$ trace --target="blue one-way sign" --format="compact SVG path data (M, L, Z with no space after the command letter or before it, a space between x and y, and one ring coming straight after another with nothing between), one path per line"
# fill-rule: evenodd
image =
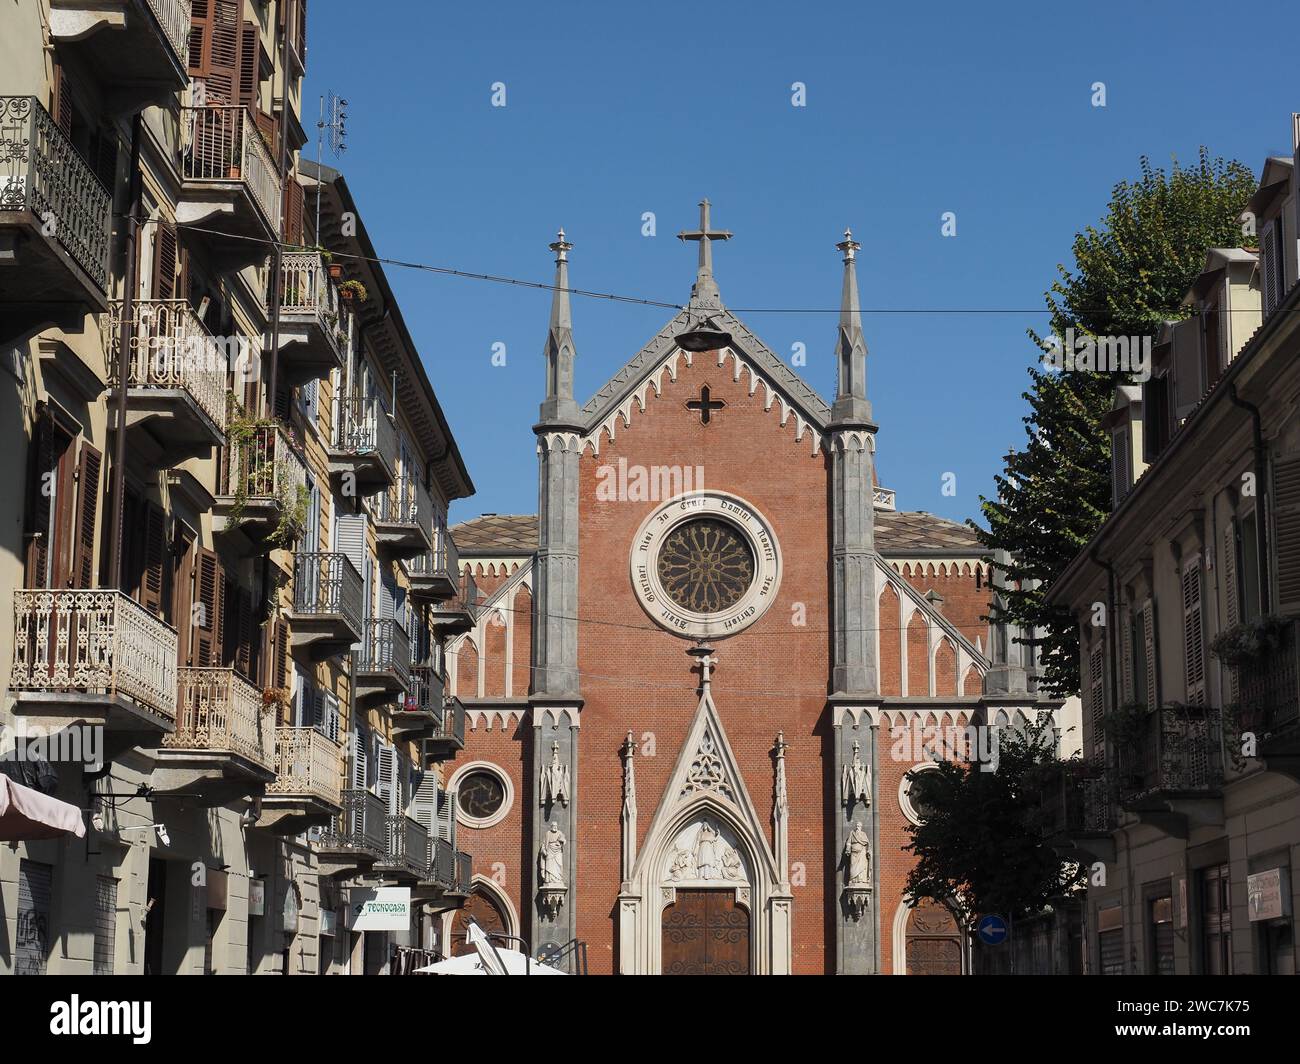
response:
M981 941L988 945L997 945L1003 943L1008 938L1008 927L1006 922L1001 916L989 914L982 917L977 924L977 934Z

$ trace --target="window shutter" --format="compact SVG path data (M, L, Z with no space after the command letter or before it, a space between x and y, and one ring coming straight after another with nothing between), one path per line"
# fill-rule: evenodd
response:
M1276 293L1278 266L1275 260L1275 232L1277 220L1266 223L1260 235L1260 253L1259 258L1264 317L1270 316L1278 302Z
M346 555L360 575L365 573L366 534L366 514L356 514L338 513L336 524L334 549Z
M73 101L71 85L71 81L64 67L60 64L56 67L55 86L56 92L54 104L54 118L56 123L65 136L71 137L73 124Z
M291 178L285 181L285 203L284 208L285 230L285 241L290 244L300 245L305 243L304 221L305 209L305 188L296 180Z
M33 588L48 586L49 547L52 535L52 502L49 490L52 482L50 474L54 467L53 438L53 420L48 408L42 408L33 424L33 437L29 452L30 457L27 496L27 532L26 587Z
M395 749L377 739L376 760L376 793L385 800L386 805L390 812L396 811L393 807L396 800L395 790L396 754Z
M1134 696L1134 676L1133 672L1134 658L1134 651L1132 635L1132 625L1128 621L1127 611L1121 627L1121 651L1122 663L1121 674L1122 696L1123 702L1127 705L1132 703Z
M438 781L435 773L417 771L412 802L414 819L425 827L431 837L436 837L438 833L437 815L438 811Z
M1273 467L1273 495L1274 553L1277 577L1276 612L1289 615L1300 613L1300 453L1274 459Z
M437 817L436 824L438 837L443 840L454 845L455 841L455 820L456 792L438 789L437 794Z
M245 22L241 25L242 35L239 58L239 77L238 100L239 104L256 112L260 105L260 79L259 75L260 47L259 29L256 24Z
M208 100L211 104L239 103L242 0L194 0L191 10L191 27L189 57L189 73L205 81Z
M1156 658L1155 626L1154 621L1154 603L1148 598L1143 607L1143 629L1145 649L1147 680L1146 688L1148 709L1155 709L1159 704L1157 694L1158 665Z
M363 790L368 787L368 751L369 735L365 728L359 727L353 731L352 769L351 784L354 789Z
M288 689L290 684L289 667L289 626L283 619L275 620L274 648L274 685L281 689Z
M163 590L166 549L165 538L165 516L163 511L151 502L145 502L142 508L145 516L143 535L144 565L140 587L140 604L158 616L163 614Z
M78 505L73 582L76 587L88 588L93 585L95 572L94 559L95 538L99 500L99 487L102 458L101 452L83 440L80 451L78 469Z
M1189 704L1200 705L1205 701L1204 680L1204 652L1203 639L1201 577L1199 558L1187 565L1182 574L1182 585L1184 616L1184 633L1186 700Z
M1093 748L1095 752L1104 752L1105 744L1104 716L1105 712L1104 685L1104 656L1103 641L1099 635L1090 651L1088 672L1089 688L1089 703L1088 707L1093 739Z
M340 716L338 699L334 694L324 691L317 691L315 727L333 741L338 742L340 733Z
M220 561L215 553L203 547L198 547L195 568L195 589L193 600L199 607L192 618L192 643L196 648L194 664L199 667L219 667L221 660L221 652L218 640L220 617L218 599L222 578Z
M1225 627L1234 627L1239 621L1238 583L1236 569L1238 526L1235 517L1224 531L1223 577L1225 601ZM1236 669L1229 667L1224 670L1228 673L1230 697L1235 701L1237 694L1237 674Z
M1130 469L1128 439L1127 429L1122 428L1112 434L1112 503L1116 508L1128 493Z
M155 265L154 294L156 299L167 300L175 298L176 286L177 243L175 231L167 222L160 222L155 228Z

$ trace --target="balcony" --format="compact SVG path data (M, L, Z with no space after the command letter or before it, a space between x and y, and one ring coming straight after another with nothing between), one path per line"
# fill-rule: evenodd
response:
M363 623L363 638L354 660L353 683L354 697L358 699L387 699L405 695L410 685L410 645L407 633L395 619L371 618Z
M292 649L314 661L319 661L345 652L360 640L363 630L363 593L362 578L349 558L343 553L296 552L294 556L293 589L293 605L290 617Z
M441 723L443 713L444 681L440 668L426 664L412 664L410 671L410 686L405 699L399 703L392 717L393 735L412 740L425 737L430 731Z
M404 814L388 814L385 819L386 827L386 851L373 867L374 874L394 879L401 883L415 884L428 878L430 866L430 852L428 831L424 826Z
M76 590L15 590L14 595L14 656L9 685L16 698L15 714L49 718L49 726L82 722L104 726L107 731L129 734L171 732L175 726L177 705L177 632L123 593L112 589Z
M1116 744L1115 759L1116 783L1120 805L1125 811L1135 814L1141 822L1151 824L1173 837L1186 838L1190 826L1222 824L1222 766L1219 711L1196 706L1165 706L1144 715L1135 732Z
M450 599L434 603L431 608L429 615L431 623L438 626L444 634L451 634L472 629L477 623L480 610L480 596L474 579L468 568L458 574L459 578L457 593Z
M373 510L374 514L377 547L392 557L400 559L411 558L432 549L432 504L426 488L418 479L403 473L395 483L378 494Z
M180 668L176 730L166 737L157 753L152 785L156 792L193 799L199 806L220 806L238 798L259 796L275 778L274 762L275 706L263 704L260 691L231 668Z
M330 824L342 811L341 783L344 769L341 745L315 728L280 726L275 733L275 779L267 788L262 805L262 816L258 825L282 836L296 835L311 828Z
M1098 860L1113 862L1115 846L1112 834L1117 822L1113 793L1108 780L1098 767L1080 762L1066 762L1056 766L1043 782L1041 811L1045 836L1049 844L1066 856L1079 860Z
M368 870L387 854L387 811L381 798L368 790L353 788L341 792L341 811L328 828L323 832L318 844L318 852L321 874L329 876L342 876L360 870Z
M0 96L0 343L10 343L53 324L74 332L82 330L86 315L107 310L108 264L112 222L112 197L36 98L28 96Z
M250 109L229 105L180 108L182 193L177 208L177 222L187 225L202 225L207 231L204 235L220 270L232 270L264 261L267 257L266 241L278 238L282 193L279 173Z
M396 432L391 418L380 399L351 396L340 399L338 419L334 432L333 446L329 450L330 474L342 483L345 477L350 477L357 494L364 496L392 487L396 482L398 446Z
M185 88L188 81L187 65L191 10L190 0L50 0L49 32L63 54L73 52L94 73L107 110L114 114L128 114L150 104L165 105L171 95Z
M159 464L170 467L190 458L207 456L213 447L224 444L227 412L226 377L235 359L208 331L185 300L139 300L131 302L132 336L127 369L127 430L133 445L139 443L141 430L153 444L149 449L158 452ZM111 388L119 387L121 332L126 313L124 300L113 300L101 325ZM115 417L116 407L111 397L108 404L110 418Z
M441 717L431 734L425 739L423 751L427 761L440 761L452 758L465 747L465 734L466 712L463 702L458 697L448 696L444 700Z
M279 367L289 384L300 384L312 378L327 379L332 370L343 368L347 343L345 320L341 313L337 286L330 277L321 253L316 251L292 251L282 253L280 275Z
M1258 660L1234 666L1238 685L1237 730L1255 734L1257 756L1269 770L1300 779L1300 672L1297 667L1296 621L1289 621L1279 630L1277 644Z
M440 888L447 894L468 895L472 885L472 860L471 855L455 849L451 843L440 837L430 837L430 869L429 873L432 884Z
M307 495L307 471L305 463L284 428L277 423L257 423L243 439L233 436L224 451L221 475L221 490L213 509L213 532L240 532L251 546L260 544L266 548L288 545L281 541L283 532Z
M460 564L457 547L445 523L440 521L433 527L433 548L405 561L404 566L410 582L410 593L415 598L435 601L454 598L458 593L460 586Z

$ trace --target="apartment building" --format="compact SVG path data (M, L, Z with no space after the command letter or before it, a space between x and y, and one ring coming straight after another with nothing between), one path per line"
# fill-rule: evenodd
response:
M446 520L447 504L474 491L452 434L342 176L301 162L306 0L21 0L0 14L0 433L6 459L0 466L0 592L11 606L0 623L0 766L35 765L40 788L83 814L84 836L6 837L0 851L0 973L370 973L388 970L396 946L434 948L445 911L462 905L469 881L439 763L463 744L463 707L444 696L443 641L474 622L474 585L463 579ZM353 891L382 884L410 891L409 926L382 931L352 928Z
M1051 597L1080 619L1085 762L1068 777L1054 810L1059 843L1093 869L1084 923L1088 967L1099 974L1295 974L1294 911L1300 896L1300 699L1296 618L1300 611L1300 425L1294 415L1300 388L1296 158L1270 158L1243 221L1246 247L1211 249L1185 301L1189 316L1165 325L1154 339L1152 379L1118 387L1112 412L1114 511L1055 585ZM1294 143L1300 152L1300 116L1293 116Z

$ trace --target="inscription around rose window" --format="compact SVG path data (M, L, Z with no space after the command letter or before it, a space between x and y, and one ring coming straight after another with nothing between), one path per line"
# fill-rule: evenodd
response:
M657 558L657 573L665 593L679 607L700 614L711 614L726 610L740 600L749 589L754 579L755 561L752 549L743 535L730 523L711 519L697 519L683 522L665 537Z

